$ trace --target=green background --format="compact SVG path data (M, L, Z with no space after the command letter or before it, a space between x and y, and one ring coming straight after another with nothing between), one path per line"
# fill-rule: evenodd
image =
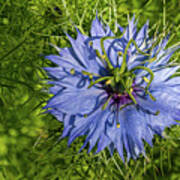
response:
M61 47L69 45L63 32L67 32L75 37L76 33L74 26L75 25L82 31L88 35L92 20L95 16L97 9L99 17L104 19L104 23L109 24L114 31L116 30L114 25L117 21L121 26L127 26L127 16L135 14L139 20L138 29L149 19L151 31L167 32L167 28L171 26L171 36L169 45L178 43L180 39L180 0L174 0L95 0L0 0L0 180L89 180L106 180L133 179L137 180L168 179L176 180L180 179L180 127L174 127L165 131L165 138L163 139L157 136L154 139L154 148L151 148L145 143L147 158L140 156L137 161L132 160L128 163L123 164L117 153L111 158L107 149L96 155L86 153L86 149L79 153L77 153L83 142L84 137L76 139L70 148L67 147L67 138L57 143L64 126L49 114L43 114L42 108L51 96L48 93L48 85L46 85L47 76L42 67L54 65L43 58L46 55L56 52L48 43L56 44ZM172 57L178 62L180 62L179 54L178 52Z

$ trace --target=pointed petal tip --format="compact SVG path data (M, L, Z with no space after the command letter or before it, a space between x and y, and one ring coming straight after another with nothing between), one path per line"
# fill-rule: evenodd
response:
M68 33L65 33L70 42L72 43L74 40Z
M43 67L41 68L47 72L49 72L49 70L53 69L50 67ZM47 57L47 59L48 59L48 58Z
M122 27L118 24L116 24L117 28L119 29L122 34L124 30L124 28Z
M58 51L56 52L60 52L61 51L61 47L60 49L57 45L50 43L48 44L53 47Z
M68 146L69 148L72 143L72 141L70 137L68 140L67 146ZM63 136L60 137L65 138Z
M51 55L46 55L44 58L49 60Z
M97 149L95 153L96 154L97 154L102 150L98 149Z
M57 58L58 60L59 56L58 55L50 54L51 55L47 55L46 54L45 59L51 60L49 61L55 62Z
M42 109L46 109L48 108L46 104L43 108L42 106ZM47 110L47 111L48 111L49 110Z
M98 10L96 10L96 19L98 16Z
M147 26L149 26L149 18L146 22Z
M134 13L132 17L130 17L129 13L128 15L128 22L130 23L134 23L135 19L135 15Z
M76 32L77 32L77 36L82 35L82 34L77 26L75 26Z
M89 154L90 153L92 149L90 147L87 152Z

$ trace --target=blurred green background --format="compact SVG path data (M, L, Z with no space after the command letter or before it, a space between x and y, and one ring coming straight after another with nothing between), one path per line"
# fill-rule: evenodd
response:
M157 136L154 139L154 149L145 144L147 153L147 158L141 157L136 161L132 160L128 163L123 164L116 152L112 158L106 150L96 155L86 153L86 149L79 153L78 151L82 144L84 138L78 138L69 149L67 146L67 138L57 143L58 139L62 133L63 125L49 114L43 114L42 108L51 96L48 93L48 85L46 85L47 76L41 68L47 66L53 66L53 64L43 58L45 55L55 53L55 50L48 44L51 43L64 47L68 45L64 32L68 32L75 37L76 33L74 24L88 35L91 23L95 16L97 9L99 17L104 19L104 23L108 23L115 32L116 29L114 25L117 21L122 26L127 26L127 15L132 16L134 13L139 20L138 28L149 19L152 32L156 30L162 32L167 30L167 27L171 26L171 36L169 45L178 43L180 39L180 0L74 0L0 0L0 180L89 180L112 180L131 179L140 180L165 179L180 180L180 127L174 127L165 131L166 138L162 139ZM173 58L180 62L178 51Z

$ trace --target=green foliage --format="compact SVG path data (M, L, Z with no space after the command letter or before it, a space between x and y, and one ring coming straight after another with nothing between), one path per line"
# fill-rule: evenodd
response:
M68 42L64 34L66 31L75 36L74 24L82 31L88 34L92 19L94 18L97 10L99 17L103 17L105 23L109 24L116 32L117 28L113 25L117 22L123 26L127 25L127 16L135 13L136 17L139 17L139 28L149 18L153 33L157 28L161 32L166 31L168 26L172 25L171 32L171 40L169 44L174 44L179 42L180 36L179 26L180 20L180 3L176 0L167 1L153 0L98 0L97 1L87 0L0 0L0 179L5 180L26 180L33 179L42 180L47 179L58 180L78 180L83 179L96 180L100 179L104 180L133 179L137 180L146 179L170 179L175 180L180 178L180 127L175 127L166 130L164 139L157 136L154 140L154 146L152 149L146 144L147 158L141 157L136 161L132 160L124 165L116 152L111 158L107 149L97 155L89 154L84 149L80 154L78 151L82 144L84 138L79 138L73 143L71 147L67 148L67 139L58 141L64 126L49 114L43 114L42 108L50 97L46 83L47 77L42 67L49 66L53 66L50 62L44 59L44 55L55 52L53 48L49 46L49 43L56 44L61 47L67 46ZM174 57L178 63L179 52Z

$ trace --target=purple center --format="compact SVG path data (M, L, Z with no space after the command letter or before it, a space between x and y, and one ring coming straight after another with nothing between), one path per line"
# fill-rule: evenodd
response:
M111 93L112 99L112 103L115 104L122 105L127 104L132 102L131 98L129 97L128 93L118 94L120 93L113 93L112 95ZM133 95L135 94L134 92Z
M107 88L106 91L108 95L108 97L111 97L111 103L114 104L118 105L119 106L131 103L133 102L131 98L127 92L125 92L125 91L121 93L113 91L111 88ZM135 87L135 86L133 83L132 90L132 94L134 97L135 99L137 96L136 92L141 91L139 88Z

